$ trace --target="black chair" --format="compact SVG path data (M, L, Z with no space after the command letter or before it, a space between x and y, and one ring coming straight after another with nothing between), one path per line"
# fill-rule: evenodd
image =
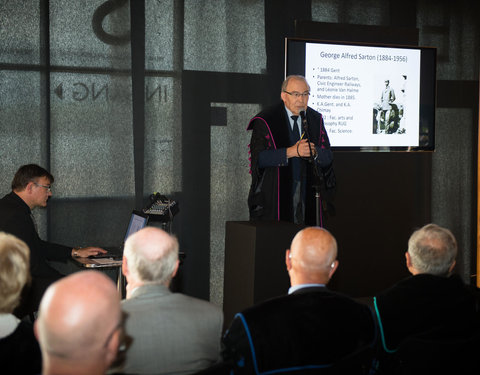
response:
M225 362L220 362L218 363L198 372L197 372L192 375L229 375L234 373L232 371L233 367L230 363Z
M384 358L381 363L380 368L380 374L399 375L413 375L420 374L424 375L433 374L453 374L457 375L468 374L480 374L480 333L476 333L466 338L448 338L436 339L424 337L415 337L407 339L401 344L396 352Z

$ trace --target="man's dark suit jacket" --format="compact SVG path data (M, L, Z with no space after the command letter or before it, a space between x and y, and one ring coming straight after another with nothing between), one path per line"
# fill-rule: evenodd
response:
M458 275L444 277L427 274L420 274L406 278L374 298L375 307L378 319L382 329L383 344L386 351L395 351L401 342L407 338L423 334L429 334L431 338L438 336L445 338L469 335L473 327L480 324L480 317L475 294L466 286Z
M287 373L291 371L309 370L313 371L334 366L353 353L375 346L376 332L373 314L369 307L340 294L330 291L326 288L317 287L301 289L290 295L272 299L249 308L237 315L223 338L223 354L224 360L235 364L237 374L258 374L271 371Z
M444 277L427 274L419 274L403 280L374 298L374 303L380 330L383 354L380 358L380 371L387 374L406 373L450 373L461 374L480 373L480 358L478 354L480 350L480 301L478 289L465 285L459 276Z
M48 264L46 260L65 261L71 257L71 248L41 240L36 230L29 206L15 193L12 192L0 199L0 230L14 235L24 241L30 247L30 271L32 278L32 283L30 291L23 297L29 300L29 305L27 313L35 311L43 293L50 283L57 280L63 276ZM18 314L23 316L23 312Z
M71 257L71 248L41 240L37 232L31 215L31 211L27 204L15 193L11 192L0 200L0 230L14 235L26 242L30 249L30 270L32 277L53 277L57 276L58 272L48 265L47 260L65 261Z

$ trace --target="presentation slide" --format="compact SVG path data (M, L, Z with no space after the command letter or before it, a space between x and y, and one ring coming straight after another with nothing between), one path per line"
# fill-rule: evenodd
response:
M312 43L306 43L305 76L311 87L309 106L322 114L332 147L346 147L362 145L368 147L389 147L393 146L414 147L419 146L420 100L420 68L421 50L415 49Z

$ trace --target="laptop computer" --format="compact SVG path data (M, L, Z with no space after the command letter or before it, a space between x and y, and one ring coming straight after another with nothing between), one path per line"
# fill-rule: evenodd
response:
M98 254L90 257L89 258L97 259L102 258L106 258L121 259L123 255L123 251L124 245L126 241L129 236L147 226L149 216L141 211L133 210L131 214L129 222L122 245L117 247L109 247L104 249L107 250L107 253Z

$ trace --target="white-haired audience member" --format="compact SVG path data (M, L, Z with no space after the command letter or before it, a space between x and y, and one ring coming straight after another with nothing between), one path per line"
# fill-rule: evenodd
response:
M122 317L119 294L113 281L102 273L95 271L81 271L68 276L52 284L45 293L41 301L38 318L35 323L35 332L40 343L43 359L43 375L60 375L64 374L73 375L91 375L104 374L110 366L116 357L121 335Z
M456 262L457 251L457 242L451 231L435 224L428 224L413 233L408 242L408 250L405 255L407 268L412 275L398 283L374 298L374 303L380 328L383 349L386 354L383 362L389 366L411 366L425 373L434 368L445 370L449 365L456 375L462 373L462 366L474 366L479 364L468 362L468 357L461 359L471 349L476 346L474 358L478 358L480 338L475 342L474 336L478 334L480 319L478 293L477 288L466 286L459 276L451 274ZM435 361L429 361L429 350ZM390 360L395 357L401 358L398 362ZM420 349L414 345L415 341L419 343ZM389 373L394 370L384 368ZM467 369L467 374L474 369ZM458 348L458 353L452 350Z
M41 370L41 355L39 346L33 332L33 327L31 323L26 321L21 321L12 314L15 307L19 304L21 292L29 280L29 249L25 242L12 235L0 232L0 373L5 374L38 374Z
M154 227L147 227L130 236L125 245L123 263L123 271L127 281L127 298L122 303L123 311L127 314L126 323L126 334L133 340L126 354L125 366L118 371L137 374L190 374L213 365L220 359L220 343L223 320L223 313L219 308L209 302L184 295L180 293L172 293L168 288L179 266L179 245L176 238L162 230Z

